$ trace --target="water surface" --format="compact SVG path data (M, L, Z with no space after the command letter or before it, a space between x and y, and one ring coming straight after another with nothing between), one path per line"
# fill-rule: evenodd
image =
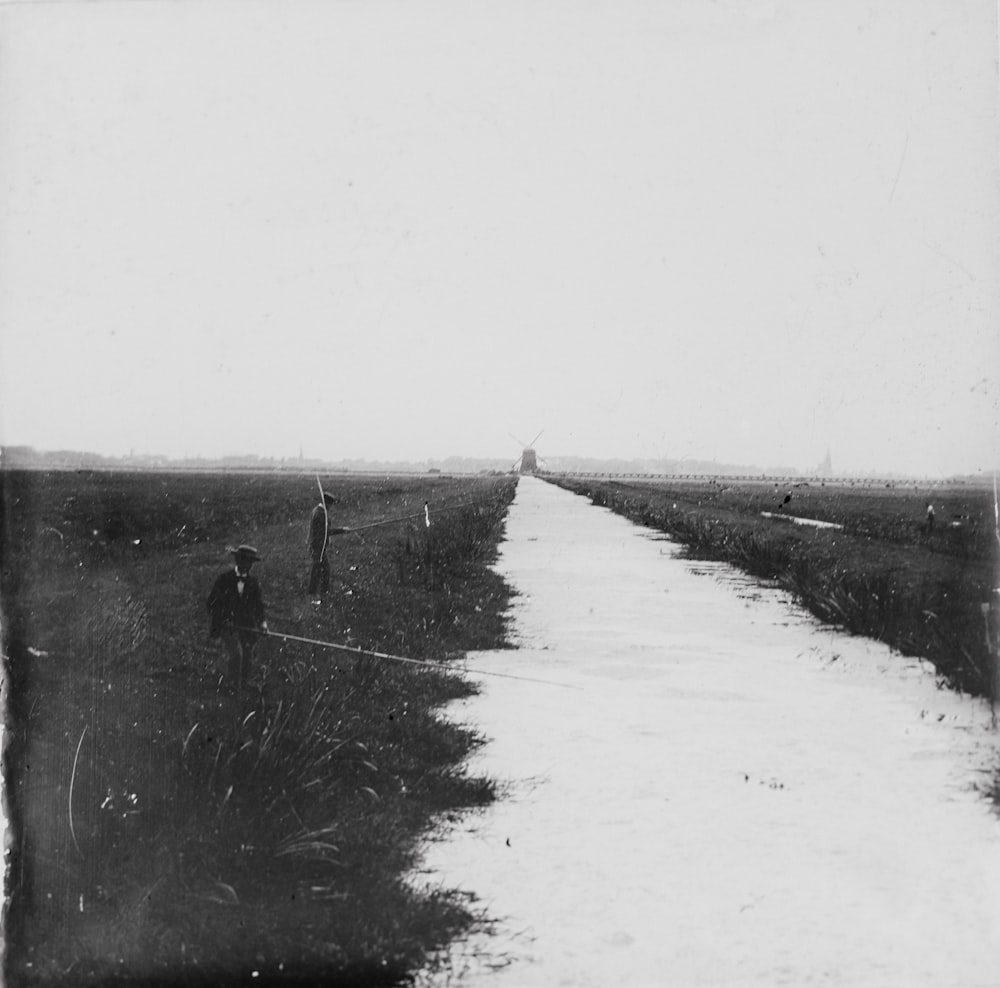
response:
M675 544L555 486L528 477L520 481L498 567L518 592L511 618L517 649L470 656L470 666L559 681L573 689L481 676L482 695L450 707L450 716L476 725L490 740L469 767L507 783L507 798L464 821L427 850L424 879L471 891L498 922L493 934L454 946L445 969L427 982L485 986L728 985L1000 985L1000 820L982 793L1000 756L988 704L938 688L932 669L870 641L825 630L779 593L744 579L725 566L683 561Z

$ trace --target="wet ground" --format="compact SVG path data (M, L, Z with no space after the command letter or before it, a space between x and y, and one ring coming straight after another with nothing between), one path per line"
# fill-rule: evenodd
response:
M874 643L824 629L780 595L721 566L683 561L677 546L578 497L534 478L524 478L510 513L499 569L519 593L512 616L516 650L470 655L470 667L559 681L561 687L482 675L483 694L450 708L450 716L476 725L490 740L470 767L507 783L508 796L429 846L423 879L469 890L498 922L492 934L458 944L430 983L493 986L612 985L1000 985L1000 818L984 793L1000 760L1000 734L992 728L989 704L938 688L932 669Z

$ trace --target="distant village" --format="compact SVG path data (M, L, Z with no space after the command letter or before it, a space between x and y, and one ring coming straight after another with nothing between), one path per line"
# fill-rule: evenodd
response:
M171 458L166 456L134 453L124 456L109 456L91 452L38 450L29 446L0 446L0 469L66 470L191 471L285 471L295 473L425 473L470 474L519 472L520 461L501 458L452 457L422 461L397 461L354 459L330 460L297 456L278 458L239 454L218 458L194 457ZM536 470L520 472L598 474L622 476L664 476L753 477L815 479L834 479L834 474L829 451L814 469L805 471L786 465L761 466L702 460L598 458L574 456L540 457ZM904 475L871 472L854 476L870 478L906 479Z

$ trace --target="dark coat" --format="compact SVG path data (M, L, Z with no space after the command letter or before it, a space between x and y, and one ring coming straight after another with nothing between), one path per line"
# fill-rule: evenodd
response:
M207 600L207 608L211 617L210 637L218 637L224 628L231 627L253 631L259 630L265 621L265 605L258 580L251 574L242 577L244 585L242 596L238 590L238 579L235 569L230 569L219 576L215 582Z
M310 554L316 561L325 557L330 536L344 534L350 530L343 527L329 525L328 513L323 504L318 504L313 510L310 519L310 524L308 542Z
M324 555L328 539L328 517L323 505L318 505L312 510L308 542L310 553L313 557L319 559Z

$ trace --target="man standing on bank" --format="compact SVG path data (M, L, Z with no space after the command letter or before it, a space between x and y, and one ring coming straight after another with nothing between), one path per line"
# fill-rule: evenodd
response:
M313 603L318 604L323 601L319 595L329 593L330 571L328 549L330 536L348 533L351 529L344 527L335 527L330 525L328 508L335 503L334 496L324 492L321 501L313 510L311 515L308 542L311 561L311 567L308 588L308 593L314 598Z
M211 620L209 638L221 638L228 657L226 681L231 688L242 689L249 679L254 647L258 635L267 633L264 602L259 582L250 572L253 564L261 558L254 547L244 544L232 550L235 566L218 577L208 597L207 606Z

